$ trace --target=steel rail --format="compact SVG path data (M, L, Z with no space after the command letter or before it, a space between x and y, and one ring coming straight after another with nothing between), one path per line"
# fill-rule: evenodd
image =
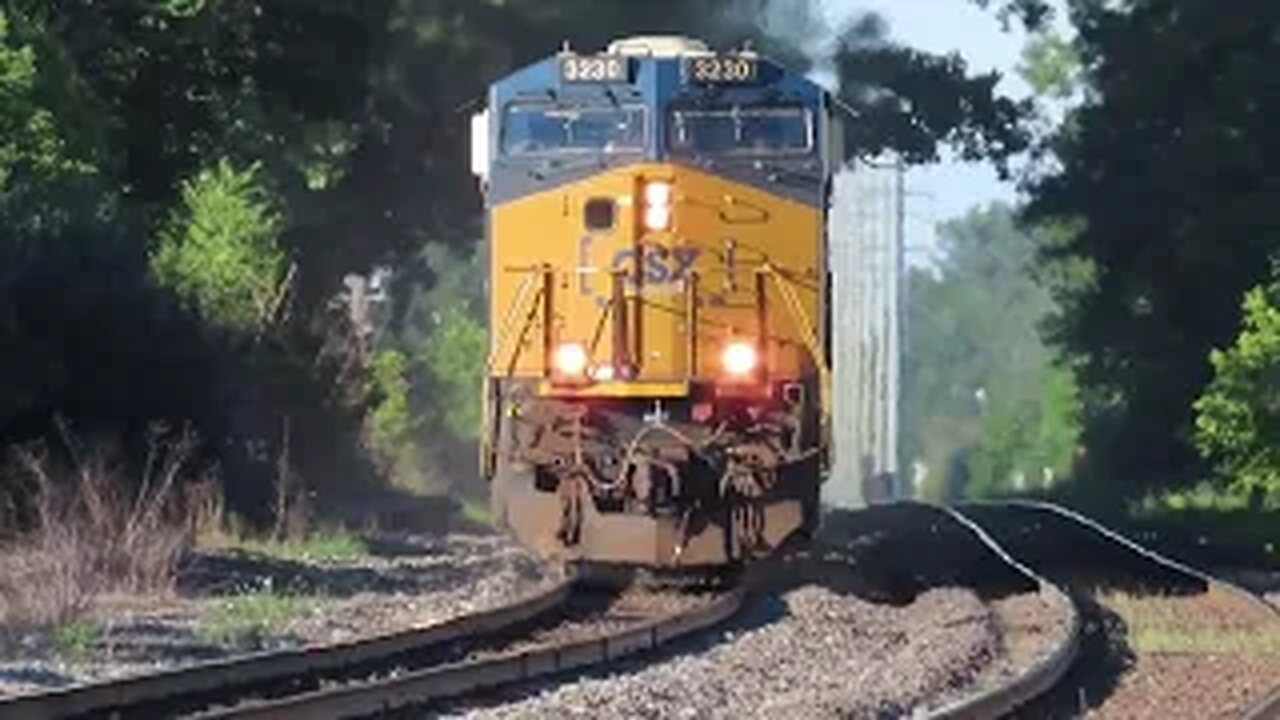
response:
M1275 720L1280 717L1280 688L1278 688L1269 695L1246 710L1242 717L1242 720Z
M1070 616L1068 631L1062 640L1027 670L995 686L964 697L926 713L924 717L930 720L961 720L998 718L1046 693L1060 682L1073 665L1079 652L1082 620L1079 610L1066 592L1015 558L977 523L954 508L916 501L905 501L901 504L923 506L945 515L968 530L999 559L1035 584L1041 595L1068 609Z
M202 720L229 718L248 720L259 718L279 719L324 717L331 718L368 716L540 678L610 662L653 649L677 639L718 624L733 615L741 606L745 593L743 587L737 587L705 605L681 611L625 629L584 639L564 641L529 650L509 652L490 658L458 662L423 669L398 676L347 684L274 700L254 702L235 707L210 711L196 716Z
M1008 508L1052 514L1086 528L1098 535L1163 568L1204 583L1208 587L1216 586L1242 599L1269 614L1280 617L1280 609L1268 602L1257 594L1238 584L1212 575L1159 553L1078 512L1050 502L1031 500L1009 499L994 501L970 501L958 504L958 507L993 508ZM1280 718L1280 688L1275 688L1267 696L1244 711L1241 720L1267 720Z
M1054 503L1031 500L1011 499L998 501L970 501L961 503L959 507L1007 507L1051 513L1088 528L1097 534L1125 547L1132 552L1170 570L1184 574L1209 585L1216 585L1280 618L1280 609L1266 601L1257 594L1238 584L1212 575L1161 554L1078 512Z
M0 716L8 720L46 720L94 714L113 714L123 709L188 697L232 693L241 688L340 670L382 658L430 650L467 637L488 635L532 620L559 607L567 600L575 584L574 578L566 578L532 596L508 605L455 618L429 627L322 647L261 653L194 665L175 670L111 681L83 684L49 692L0 699Z

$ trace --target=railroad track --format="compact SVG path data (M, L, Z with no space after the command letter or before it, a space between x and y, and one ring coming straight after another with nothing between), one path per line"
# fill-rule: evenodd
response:
M527 599L499 608L461 617L428 628L328 647L268 653L118 681L89 684L47 693L0 700L0 717L15 720L110 717L295 718L368 716L613 661L641 653L721 622L738 610L744 592L738 587L712 593L658 592L633 588L609 592L570 577Z
M981 682L977 688L913 716L936 720L985 720L1004 717L1031 703L1058 685L1067 674L1078 655L1082 619L1070 597L1060 586L1023 561L983 526L953 508L922 502L903 502L884 508L889 511L910 513L914 521L929 526L928 546L893 548L893 554L911 557L913 570L902 590L912 592L911 583L922 582L929 585L952 585L975 588L990 599L1017 594L1033 594L1065 616L1065 624L1060 634L1047 646L1041 640L1033 653L1035 658L1009 676ZM1016 627L1006 627L1005 643L1017 640L1008 636L1018 631ZM902 585L902 580L887 585Z
M513 605L459 618L421 630L325 648L271 653L115 682L89 685L0 701L0 717L21 720L60 717L132 717L267 718L367 716L428 707L490 689L598 666L651 650L711 627L735 614L749 590L778 591L762 573L719 593L599 592L571 578ZM1213 593L1277 614L1248 592L1158 555L1081 516L1048 504L1005 502L943 507L914 503L886 508L884 527L860 529L892 537L879 545L879 557L857 556L859 594L898 604L932 587L970 587L985 597L1034 596L1061 609L1067 618L1064 631L1049 644L1040 636L1032 658L1015 672L984 679L977 690L935 702L919 716L931 718L1078 717L1096 687L1097 669L1110 663L1096 597L1109 588L1124 588L1160 596L1195 597ZM789 582L831 582L851 557L834 552L824 561L775 565L773 581L790 576ZM1259 694L1238 710L1251 720L1278 715L1280 696Z
M1280 692L1267 696L1270 681L1259 678L1251 685L1246 683L1228 693L1221 689L1228 682L1244 683L1243 677L1203 677L1207 669L1189 670L1199 637L1213 643L1234 633L1273 632L1280 627L1280 613L1255 594L1159 554L1074 511L1048 503L1027 500L960 504L950 512L979 528L1000 546L1011 549L1021 563L1070 594L1081 619L1076 661L1058 669L1059 681L1031 701L1005 715L1014 718L1079 717L1104 700L1112 703L1123 690L1121 675L1137 672L1140 681L1159 688L1145 690L1150 697L1179 690L1179 682L1203 682L1172 708L1132 707L1120 702L1114 713L1141 712L1154 716L1237 717L1253 720L1280 716ZM1129 647L1124 622L1106 605L1132 603L1130 614L1144 622L1143 613L1170 613L1172 636L1153 634L1144 641L1174 646L1163 653L1175 665L1143 667L1143 651ZM1131 704L1151 702L1136 693L1125 700ZM1148 661L1162 651L1148 651ZM1181 671L1186 677L1171 681ZM1230 674L1219 667L1218 675Z

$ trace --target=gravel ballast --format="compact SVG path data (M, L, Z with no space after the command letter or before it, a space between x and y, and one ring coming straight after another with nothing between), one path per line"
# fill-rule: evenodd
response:
M996 589L967 568L976 550L965 534L946 536L906 515L881 532L859 517L854 525L860 532L837 534L839 548L822 544L753 579L746 606L730 623L647 657L597 670L590 675L500 691L435 710L410 712L411 717L516 718L540 717L696 718L815 717L906 718L1008 681L1056 648L1065 633L1070 610L1033 588L1011 589L1006 576ZM79 680L108 679L264 649L321 645L432 624L452 616L506 603L544 586L554 575L511 543L494 536L453 535L443 538L403 538L371 557L340 563L303 563L225 554L204 556L187 574L189 596L138 606L105 604L98 610L101 631L87 655L72 663L55 655L48 637L29 638L8 648L10 662L0 665L0 693L44 689ZM288 588L306 598L307 605L270 633L232 643L211 643L200 628L224 600L212 594L261 587Z
M658 718L825 717L880 717L904 715L909 708L953 688L962 687L998 652L997 636L988 609L978 597L963 589L933 589L903 607L873 603L809 584L777 596L755 600L743 616L708 649L688 652L642 668L627 668L612 676L585 678L495 707L454 708L446 717L487 718L570 717Z
M1068 632L1072 608L1064 598L1044 592L999 561L968 532L931 510L903 508L887 512L833 513L826 520L823 541L762 576L743 611L726 627L664 651L655 658L628 663L560 683L507 690L430 711L423 709L405 716L478 719L503 718L904 718L944 706L1009 681L1058 648Z
M102 598L79 626L84 634L81 639L58 638L52 631L11 632L0 643L0 696L43 691L78 683L140 675L258 651L320 646L432 625L450 618L506 604L536 591L552 578L545 566L501 535L458 533L445 536L403 536L371 543L372 554L341 561L286 560L237 552L200 552L187 568L176 595L165 598ZM228 633L228 624L251 622L253 614L276 613L262 631ZM289 600L262 602L262 609L243 608L244 594L285 596Z

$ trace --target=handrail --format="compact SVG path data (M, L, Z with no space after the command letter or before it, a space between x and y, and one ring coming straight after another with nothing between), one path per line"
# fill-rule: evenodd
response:
M529 273L518 288L515 299L509 307L499 329L497 340L490 355L486 360L485 372L486 378L492 374L493 367L505 345L516 316L523 305L524 297L532 286L536 277L533 273L537 271L537 267L533 269L521 269Z
M805 312L799 298L796 294L791 280L770 263L766 262L759 268L758 272L773 277L789 311L802 333L802 339L813 359L818 372L821 386L821 402L822 427L824 442L829 440L832 409L832 394L833 382L831 369L827 364L813 324Z
M486 360L482 382L481 395L482 411L479 448L481 473L484 478L492 477L496 464L494 455L496 440L493 436L495 424L494 411L492 400L492 378L494 366L505 349L515 318L524 304L540 267L515 269L529 274L518 288L515 299L509 307L502 323L498 329L497 341ZM509 378L519 357L520 343L517 347L506 374ZM522 339L533 319L533 312L527 314L520 334Z

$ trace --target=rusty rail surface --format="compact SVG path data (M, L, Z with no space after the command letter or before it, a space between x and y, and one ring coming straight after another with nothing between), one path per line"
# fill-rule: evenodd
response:
M738 587L703 605L644 622L634 627L589 638L559 642L528 650L508 652L491 658L458 662L423 669L398 676L347 684L281 699L248 703L237 707L214 710L197 716L203 720L218 718L332 718L368 716L549 676L567 671L598 665L646 651L717 624L727 619L740 608L744 595L744 588Z
M0 717L9 720L42 720L90 715L128 716L128 708L190 696L234 695L237 689L334 671L383 658L436 648L466 637L490 634L529 621L554 610L567 600L575 582L570 577L530 597L502 607L463 616L424 628L324 647L262 653L190 666L179 669L114 681L84 684L49 692L0 699Z

